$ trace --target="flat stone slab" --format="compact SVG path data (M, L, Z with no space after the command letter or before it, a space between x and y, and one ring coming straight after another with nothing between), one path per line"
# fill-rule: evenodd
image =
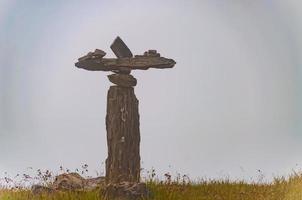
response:
M127 46L122 40L120 37L117 37L111 45L110 47L114 53L118 58L133 57L133 55L129 48Z
M173 68L176 63L173 59L169 59L164 57L152 56L154 55L148 53L147 56L143 55L144 56L136 56L133 58L97 58L99 57L94 58L90 58L90 55L87 56L87 59L85 56L78 60L78 62L74 64L76 67L91 71L107 71L120 70L121 67L127 67L131 69L132 70L138 69L139 70L146 70L150 68L162 69L167 68Z

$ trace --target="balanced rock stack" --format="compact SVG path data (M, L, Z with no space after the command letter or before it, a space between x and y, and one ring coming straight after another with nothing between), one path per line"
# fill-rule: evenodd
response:
M102 194L109 198L118 199L139 199L148 197L148 192L145 184L140 182L140 137L139 122L138 101L134 92L134 88L138 81L130 74L132 70L146 70L150 68L160 69L171 68L177 63L172 59L164 58L155 50L146 51L143 55L133 55L131 51L121 39L120 37L117 37L110 47L117 58L104 58L105 52L97 49L78 59L78 63L74 63L76 67L91 71L110 71L115 73L108 76L109 81L115 84L109 88L107 96L107 105L106 122L107 138L108 156L106 160L106 185Z

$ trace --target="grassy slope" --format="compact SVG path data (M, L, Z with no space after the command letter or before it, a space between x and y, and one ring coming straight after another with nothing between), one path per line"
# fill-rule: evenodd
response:
M151 199L162 200L176 199L183 200L256 200L302 200L302 175L295 175L286 180L284 179L277 179L271 184L247 184L243 182L214 181L197 184L187 184L173 183L169 184L165 183L148 182L148 186L152 192L153 196ZM2 190L0 193L0 200L33 200L37 199L48 200L91 200L100 199L98 196L98 191L84 192L59 193L51 195L33 196L29 191L19 190L15 191L7 190Z

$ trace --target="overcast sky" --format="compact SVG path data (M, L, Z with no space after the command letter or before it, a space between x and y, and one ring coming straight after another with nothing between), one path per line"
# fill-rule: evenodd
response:
M103 171L107 154L105 120L107 90L111 85L106 76L111 73L82 71L74 66L77 58L97 48L104 50L109 58L114 56L109 46L118 34L135 54L140 54L149 49L157 49L162 56L174 59L177 63L174 69L138 71L132 72L138 81L135 91L139 100L141 140L141 153L142 167L150 170L153 166L159 175L165 172L187 174L192 178L225 178L250 180L259 178L258 168L269 179L273 176L290 174L292 169L302 170L301 104L302 64L301 56L302 48L302 3L298 0L238 0L164 1L160 0L146 1L83 1L46 1L30 0L26 1L0 0L0 178L6 171L12 174L23 171L30 167L57 171L60 165L73 170L86 162L91 170Z

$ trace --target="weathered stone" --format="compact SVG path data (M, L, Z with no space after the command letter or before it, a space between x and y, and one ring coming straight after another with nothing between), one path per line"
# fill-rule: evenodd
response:
M111 183L106 186L106 187L101 189L101 196L108 200L139 200L148 198L150 196L150 192L147 188L145 183L136 183L126 182L122 182L120 183Z
M108 92L107 99L107 109L106 122L108 150L108 156L106 160L106 183L117 183L122 181L137 182L140 180L140 155L139 151L140 137L139 124L138 101L134 93L134 88L132 87L111 86Z
M164 69L165 68L172 68L176 63L173 59L169 59L155 55L156 56L137 56L133 58L117 58L119 59L111 58L91 59L87 59L79 60L79 62L75 63L76 67L85 69L91 71L107 71L118 70L122 67L127 67L131 69L132 70L137 69L142 70L146 70L150 68Z
M149 50L145 52L144 51L144 56L149 57L160 57L160 56L159 52L158 54L156 50Z
M133 57L133 55L129 48L127 46L122 40L120 37L117 37L111 45L110 47L116 56L119 58Z
M96 188L101 187L105 185L105 177L97 177L95 178L89 178L84 180L84 187L83 185L84 190L92 190Z
M157 50L148 50L148 54L156 54L157 52Z
M93 55L96 56L100 57L104 57L106 54L103 50L97 49L96 48Z
M101 177L91 178L86 179L81 176L77 173L65 173L60 175L56 176L54 182L52 183L48 186L37 185L33 185L31 189L33 194L49 193L57 191L73 190L71 191L80 190L92 190L105 185L105 177Z
M82 57L79 58L78 61L83 61L91 59L99 59L103 58L106 54L105 52L99 49L95 49L95 51L94 52L90 52L86 55Z
M80 190L78 189L90 190L94 189L105 183L105 177L90 178L86 179L81 176L77 173L66 173L56 176L55 180L51 186L51 188L52 188L56 190Z
M125 87L129 87L136 86L137 82L137 81L132 75L126 74L110 74L112 75L108 75L108 79L113 83L119 86Z
M56 189L57 190L76 190L83 189L84 185L84 181L85 179L77 173L66 173L56 176L54 183L52 184L52 188Z

